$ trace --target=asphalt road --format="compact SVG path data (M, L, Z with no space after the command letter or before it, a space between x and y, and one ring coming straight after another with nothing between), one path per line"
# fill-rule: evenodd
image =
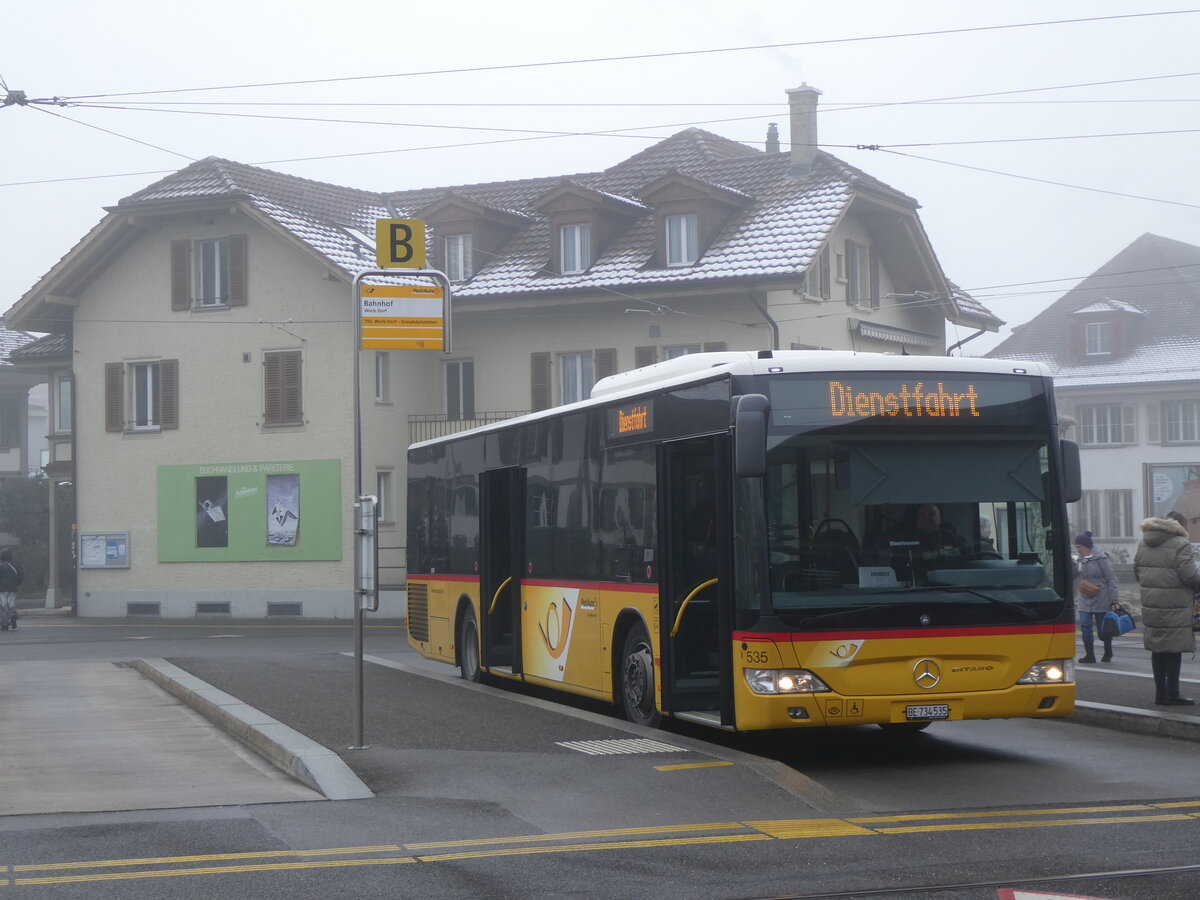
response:
M345 623L105 622L27 619L0 644L0 719L5 723L0 774L0 877L14 897L214 896L627 897L766 897L939 885L938 896L995 898L1005 884L1104 897L1189 897L1200 894L1200 828L1200 748L1195 743L1069 721L947 722L904 742L871 728L735 739L697 729L639 730L591 705L551 703L535 694L465 684L451 668L421 660L405 648L401 628L375 623L367 630L365 749L348 749L354 734L352 631ZM161 658L339 757L374 797L314 803L311 788L281 779L290 796L264 800L252 791L281 787L279 772L257 769L245 750L123 663L135 657ZM1079 674L1083 703L1128 709L1125 720L1177 718L1200 724L1193 710L1157 712L1146 705L1148 663L1135 640L1125 638L1113 663ZM12 686L54 684L46 669L78 675L59 690L79 697L94 689L101 697L43 719L40 732L20 728ZM26 795L62 796L65 774L77 769L111 790L107 808L8 812L17 770ZM119 738L134 776L120 783L98 772L123 758L108 743ZM137 781L148 794L187 787L193 796L146 805L128 786ZM52 757L70 744L86 761L56 767ZM1188 659L1184 678L1196 684L1196 664Z

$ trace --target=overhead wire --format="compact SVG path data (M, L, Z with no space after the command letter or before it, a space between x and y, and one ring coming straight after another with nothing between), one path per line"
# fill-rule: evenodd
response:
M841 38L811 40L733 47L725 47L561 60L514 64L503 64L372 75L353 76L160 90L90 94L55 99L74 100L202 92L206 91L339 83L390 78L456 74L475 74L489 72L543 68L559 66L633 61L713 54L783 49L810 46L831 45L996 31L1014 29L1195 14L1199 9L1185 9L1148 12L981 26Z

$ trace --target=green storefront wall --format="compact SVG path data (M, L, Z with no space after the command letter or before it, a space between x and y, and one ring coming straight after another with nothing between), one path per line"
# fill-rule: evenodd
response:
M342 559L341 463L337 459L163 466L157 469L157 522L158 560L162 562L309 561Z

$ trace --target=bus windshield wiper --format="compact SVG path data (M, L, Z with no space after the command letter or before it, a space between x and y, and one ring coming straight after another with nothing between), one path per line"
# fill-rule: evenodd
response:
M940 593L953 592L966 593L983 599L993 604L1014 610L1029 619L1034 620L1039 618L1038 613L1026 606L972 588L952 585L934 585L925 587L918 586L901 589L903 593L920 592L926 593L935 592Z

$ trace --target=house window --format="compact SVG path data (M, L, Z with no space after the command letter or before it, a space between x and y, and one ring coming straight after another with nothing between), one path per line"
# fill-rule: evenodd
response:
M390 367L390 354L385 351L376 351L375 356L375 402L380 403L390 402L390 381L389 377Z
M473 274L472 258L473 248L473 237L471 233L448 235L445 239L445 254L446 274L451 282L463 282L469 280Z
M202 307L228 305L229 293L229 240L225 238L197 241L195 247L195 256L197 267L195 275L196 305Z
M701 344L693 344L689 345L683 345L671 346L664 348L665 358L672 359L695 353L701 353L703 348Z
M1164 443L1192 443L1200 441L1200 430L1197 425L1200 418L1200 401L1167 401L1163 405Z
M158 362L132 363L130 369L130 403L131 415L130 424L133 430L157 430L160 426L160 368Z
M593 383L593 355L591 351L586 352L566 353L560 354L560 402L565 404L579 401L587 398Z
M144 432L178 428L178 360L170 359L105 364L105 423L107 432Z
M1078 410L1081 441L1081 446L1122 446L1125 426L1131 428L1133 424L1131 410L1123 410L1119 404L1082 406ZM1123 421L1123 412L1128 412L1130 421Z
M1085 327L1086 354L1090 356L1095 355L1111 355L1111 335L1110 322L1088 322Z
M1119 489L1117 490L1088 490L1083 492L1081 499L1076 508L1076 531L1090 530L1096 538L1130 538L1134 536L1133 505L1133 490Z
M446 418L453 420L474 419L475 413L473 359L447 361L445 365Z
M576 274L585 272L591 263L591 229L589 223L579 223L561 226L560 237L561 270L562 274Z
M392 506L392 493L393 473L389 471L377 471L377 508L377 521L390 523L395 521Z
M54 408L54 431L58 434L70 434L73 429L73 374L65 373L56 376L55 381Z
M246 304L247 259L247 235L231 235L227 237L172 241L170 248L170 270L171 310L176 311L241 306Z
M685 266L696 262L699 256L697 214L684 214L667 216L665 220L666 234L667 266Z
M268 351L263 354L264 380L264 401L263 424L269 426L303 424L302 381L302 353L298 350L283 351Z

